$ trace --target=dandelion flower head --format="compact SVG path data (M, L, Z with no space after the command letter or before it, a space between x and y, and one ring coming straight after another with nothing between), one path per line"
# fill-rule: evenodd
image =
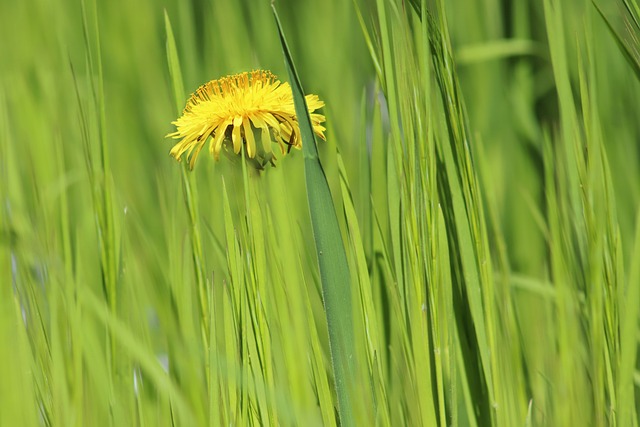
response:
M171 150L170 154L179 161L185 152L190 168L193 167L200 152L210 136L209 151L217 161L222 151L232 155L239 155L244 147L247 155L260 169L269 163L274 164L277 158L274 148L283 155L289 152L292 147L300 149L302 144L298 120L296 116L291 87L288 83L282 83L269 71L258 70L250 72L245 72L213 80L199 87L190 97L181 117L172 123L178 129L166 136L181 140ZM315 134L324 139L324 116L313 112L324 106L324 102L320 101L317 95L306 95L306 101Z

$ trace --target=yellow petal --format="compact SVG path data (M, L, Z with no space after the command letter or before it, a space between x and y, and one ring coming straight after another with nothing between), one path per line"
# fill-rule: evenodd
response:
M272 143L270 135L269 130L266 126L262 128L261 137L262 143L264 151L268 153L272 152L271 145Z
M218 160L219 156L228 126L231 124L231 120L226 120L222 125L218 127L216 131L215 138L210 147L210 150L216 160Z
M190 170L193 170L195 163L200 152L204 146L204 140L197 148L190 158L189 165Z
M236 116L233 122L232 140L234 153L236 154L240 153L242 142L240 127L242 123L242 116Z
M179 160L183 153L189 148L191 141L192 140L186 137L185 137L171 149L170 154L170 155Z
M279 123L277 119L270 113L261 113L261 118L271 127L278 132L279 128Z
M306 98L307 107L309 111L309 112L313 112L315 110L321 108L325 105L324 102L320 101L317 95L306 95L305 100Z
M254 158L256 151L256 147L254 135L251 126L250 122L248 118L244 118L243 123L245 135L247 149L247 153L250 158Z
M261 129L261 142L263 149L266 153L271 153L271 139L269 133L269 129L267 124L258 113L250 116L251 121L253 125L256 129Z

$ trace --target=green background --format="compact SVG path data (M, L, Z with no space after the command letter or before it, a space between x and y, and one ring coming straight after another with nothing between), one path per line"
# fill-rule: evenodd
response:
M325 1L277 1L276 5L304 89L326 101L327 141L317 143L342 231L351 273L357 378L353 384L355 425L638 425L635 393L638 298L640 282L640 83L592 1L575 0ZM288 78L269 0L152 1L0 0L0 397L0 425L335 425L336 400L316 255L305 186L303 152L295 151L270 170L242 172L241 159L212 160L204 149L192 173L168 155L173 141L165 138L190 93L210 79L259 68L271 70L285 82ZM637 25L626 34L622 2L596 2L624 40L639 49ZM181 76L171 75L167 50L167 18L172 28Z

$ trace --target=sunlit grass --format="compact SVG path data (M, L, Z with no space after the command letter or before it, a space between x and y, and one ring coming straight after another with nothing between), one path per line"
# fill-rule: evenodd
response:
M300 2L279 0L275 3L289 48L285 56L269 2L85 2L4 2L0 9L0 337L0 425L109 425L428 425L510 426L637 425L637 350L640 283L639 9L636 2L545 1L491 2L397 0ZM255 69L268 69L290 84L299 102L303 88L326 102L326 140L313 145L313 133L302 125L303 151L293 150L272 166L256 171L242 154L216 162L204 149L193 171L168 156L172 143L164 138L190 95L203 81Z

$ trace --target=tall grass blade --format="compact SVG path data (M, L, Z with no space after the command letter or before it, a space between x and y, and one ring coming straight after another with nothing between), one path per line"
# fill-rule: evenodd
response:
M192 256L200 306L201 330L203 343L207 348L209 338L208 325L209 313L208 300L208 292L204 267L204 257L202 247L198 207L198 194L194 177L188 173L188 166L182 162L181 173L181 179L184 193L185 205L189 218ZM175 99L177 113L181 113L184 100L184 88L181 69L178 54L169 17L165 9L164 17L165 21L165 30L167 39L166 46L167 56L173 91Z
M272 7L293 92L295 107L302 137L308 202L312 221L314 238L319 265L322 284L324 305L329 331L330 343L341 426L355 426L353 410L355 399L350 390L352 385L354 356L350 277L345 250L332 198L325 173L319 159L314 135L302 87L289 50L275 6L273 3Z

